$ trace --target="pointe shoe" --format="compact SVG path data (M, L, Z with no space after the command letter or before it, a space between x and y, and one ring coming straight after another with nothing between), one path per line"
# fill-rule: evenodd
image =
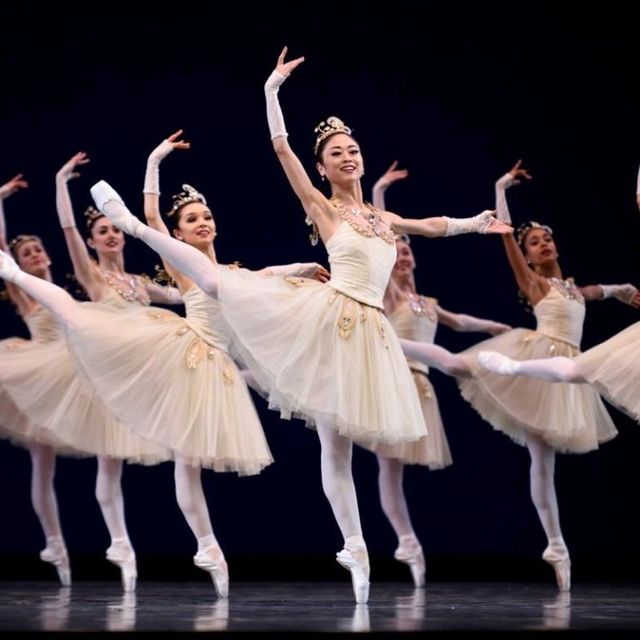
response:
M23 273L13 258L9 253L0 250L0 278L4 279L10 282L16 282L22 273Z
M136 590L137 574L136 555L129 541L124 542L115 542L107 549L106 556L107 560L119 567L121 571L121 578L123 591L127 592Z
M517 372L518 362L511 359L497 352L489 351L480 351L477 357L478 363L483 367L488 370L501 375L515 375Z
M193 559L195 566L204 570L210 573L218 598L228 598L229 590L229 580L227 564L222 551L218 544L214 544L198 552Z
M106 181L102 180L92 186L90 191L97 208L117 227L128 234L138 238L144 225L127 208L119 194L106 182ZM117 202L123 205L115 210L105 207L109 202Z
M400 544L393 555L395 559L408 565L416 588L420 588L425 586L425 580L426 564L423 550L417 539L413 536L404 536L400 538Z
M370 576L370 569L367 551L365 547L345 547L337 554L336 559L339 564L350 571L352 580L352 586L356 603L359 604L364 604L368 602L370 584L369 580Z
M57 539L52 539L47 542L47 546L40 552L40 560L53 564L56 568L59 580L63 587L67 587L71 586L71 574L68 554L63 542Z
M558 589L562 592L568 592L571 588L571 562L567 548L562 549L558 549L551 547L547 547L542 556L543 560L552 566L555 572Z

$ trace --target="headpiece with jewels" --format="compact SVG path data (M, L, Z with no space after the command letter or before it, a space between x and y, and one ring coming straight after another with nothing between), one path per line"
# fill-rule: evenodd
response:
M198 202L205 205L207 204L204 196L189 184L183 184L181 192L173 196L174 201L171 210L168 215L173 215L184 205L194 202Z
M40 237L34 235L20 234L14 238L8 243L8 247L14 257L20 246L25 243L30 241L34 241L42 245L42 241Z
M87 228L91 229L92 226L97 219L105 215L93 206L91 205L86 208L84 212L85 220Z
M544 225L539 223L535 221L529 221L520 225L517 230L516 234L516 238L519 245L522 245L526 236L531 230L536 229L542 229L548 233L553 235L553 230L548 225Z
M343 133L348 135L352 135L352 130L340 119L334 116L330 116L326 121L322 121L314 130L317 136L314 148L314 154L316 153L321 142L328 137L337 133Z

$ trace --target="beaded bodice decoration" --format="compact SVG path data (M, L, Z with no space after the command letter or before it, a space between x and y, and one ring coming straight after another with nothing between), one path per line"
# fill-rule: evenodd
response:
M127 274L118 274L108 271L100 270L100 272L109 286L124 300L128 302L134 302L148 307L151 301L142 277L137 275Z
M364 202L364 209L360 209L356 207L347 207L338 196L333 196L330 201L337 210L341 218L347 222L352 228L360 234L367 237L378 237L390 244L395 243L397 237L382 217L380 210L368 203Z
M576 285L573 278L569 278L564 280L554 277L548 279L549 284L568 300L576 300L584 303L584 298L580 290Z
M416 317L423 317L433 322L437 322L437 314L433 302L421 295L417 295L409 292L405 293L407 305Z
M549 278L550 288L548 293L534 305L534 312L537 322L536 331L542 333L547 336L570 344L578 348L581 341L585 312L584 298L572 280L562 280L558 278Z

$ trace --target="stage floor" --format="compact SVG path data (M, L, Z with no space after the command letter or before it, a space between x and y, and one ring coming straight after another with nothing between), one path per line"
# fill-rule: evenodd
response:
M459 634L472 635L490 632L533 632L551 630L566 630L620 636L640 632L640 584L613 584L593 583L577 584L570 595L557 593L551 585L524 583L431 583L424 589L415 590L405 583L373 583L369 605L353 605L350 583L306 582L232 582L230 600L216 600L213 588L206 582L140 582L136 593L122 594L117 582L79 582L69 589L57 587L53 582L0 582L0 631L61 632L141 632L160 631L182 633L209 631L270 634L275 636L289 632L345 635L354 632L393 633L429 631L432 637L442 631L448 636Z

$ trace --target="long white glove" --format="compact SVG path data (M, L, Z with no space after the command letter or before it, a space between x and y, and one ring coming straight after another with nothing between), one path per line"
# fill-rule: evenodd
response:
M173 145L166 138L152 151L148 158L147 162L144 183L143 192L160 196L159 179L159 166L163 159L167 157L174 149Z
M444 236L451 236L469 233L478 233L483 234L487 232L492 222L495 218L492 211L487 210L475 216L468 218L451 218L446 216L442 217L447 221L447 228Z
M603 299L610 298L612 297L626 304L631 304L634 298L638 293L638 289L633 285L629 283L619 284L605 285L601 284L597 285L603 290Z
M506 189L518 183L511 173L507 171L495 184L496 210L496 215L497 219L508 224L512 223L506 197Z
M288 135L285 126L282 111L279 103L278 96L279 87L283 84L287 77L275 69L267 80L264 86L266 101L268 125L272 140L278 137L287 137Z

